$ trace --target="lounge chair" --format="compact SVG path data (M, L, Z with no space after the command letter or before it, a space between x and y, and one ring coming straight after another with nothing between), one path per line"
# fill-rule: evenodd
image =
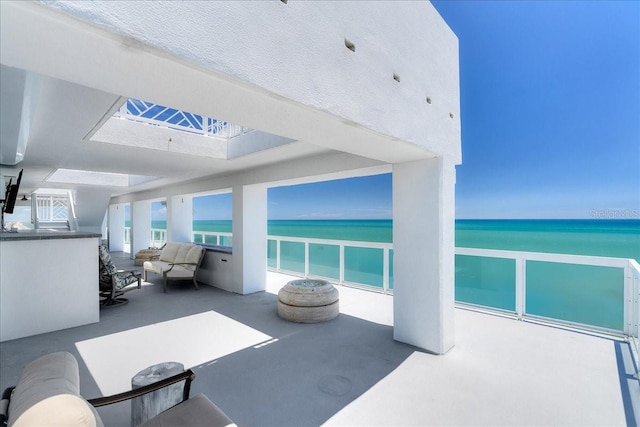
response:
M102 307L111 307L126 304L128 300L122 297L125 292L136 289L141 289L141 273L133 270L118 270L112 260L109 252L105 245L99 244L99 287L100 303Z

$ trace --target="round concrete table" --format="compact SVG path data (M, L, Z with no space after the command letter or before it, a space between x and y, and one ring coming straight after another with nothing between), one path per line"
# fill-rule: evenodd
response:
M338 316L339 312L339 294L333 285L323 280L302 279L292 281L286 284L278 293L278 315L282 318L289 321L301 323L316 323L330 320Z

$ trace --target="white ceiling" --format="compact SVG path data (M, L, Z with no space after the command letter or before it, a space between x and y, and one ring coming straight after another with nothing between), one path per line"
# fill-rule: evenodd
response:
M132 187L108 187L112 195L117 195L151 189L179 182L245 170L272 163L331 151L308 143L294 142L230 160L216 159L210 157L176 153L91 141L90 137L103 121L112 115L123 100L119 95L111 94L44 76L36 75L36 89L29 93L14 90L24 79L24 72L1 66L3 103L16 107L1 109L2 123L15 123L21 115L16 110L25 105L35 104L33 117L22 115L23 125L28 126L29 134L24 160L15 166L2 165L2 175L16 175L19 169L24 168L20 194L27 193L43 187L76 189L84 185L48 183L45 179L59 168L161 177L159 179ZM17 131L13 137L3 133L1 150L8 151L17 141Z

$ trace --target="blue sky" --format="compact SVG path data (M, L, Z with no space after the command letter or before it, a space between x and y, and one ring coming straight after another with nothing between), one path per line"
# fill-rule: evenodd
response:
M299 219L378 218L382 219L391 218L391 183L390 174L361 178L353 178L291 186L276 187L268 189L268 219ZM216 220L227 220L232 218L232 193L193 197L193 220L211 219ZM154 219L163 219L158 215L154 214Z
M268 219L387 219L392 217L392 206L391 175L385 174L366 177L360 177L283 187L270 188L268 192Z
M589 218L594 210L640 210L640 2L583 1L434 1L434 5L459 38L463 164L457 167L456 218ZM273 219L296 218L391 218L391 175L373 177L273 189L269 193L269 217Z
M225 193L223 194L219 194L203 196L198 196L193 198L193 220L228 220L232 219L232 193Z
M633 1L575 1L497 2L438 1L433 3L460 40L463 164L457 168L457 218L464 218L588 218L593 209L639 209L640 203L640 3Z

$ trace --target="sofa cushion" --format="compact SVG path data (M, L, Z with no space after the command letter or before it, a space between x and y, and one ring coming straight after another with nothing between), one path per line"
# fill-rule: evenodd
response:
M162 275L164 271L171 269L171 264L172 263L160 260L154 261L145 261L143 265L144 270L152 271L158 274Z
M203 250L205 250L200 246L189 244L182 244L178 252L174 261L176 263L185 263L198 264ZM184 265L183 267L191 271L195 271L197 265Z
M179 243L167 243L160 254L160 260L167 262L174 262L179 249L182 245Z
M142 424L140 427L199 426L220 427L235 427L236 425L224 413L203 394L199 394L159 414L155 417Z
M192 246L193 245L187 244L181 244L179 248L177 253L174 259L174 262L178 263L182 263L187 262L186 257L188 253Z
M185 262L197 264L201 261L202 254L206 250L200 246L196 245L192 245L192 246L187 254L185 258Z
M102 426L102 423L94 408L79 395L79 374L77 360L69 352L59 352L46 355L30 363L23 371L21 377L12 394L8 412L10 426L60 425L71 426Z
M193 278L195 270L188 268L192 266L180 266L176 265L171 270L166 273L166 277L170 279L189 279Z
M195 270L195 266L173 265L171 262L159 261L145 261L143 265L144 270L153 272L162 275L166 272L166 277L176 279L179 278L192 278Z

